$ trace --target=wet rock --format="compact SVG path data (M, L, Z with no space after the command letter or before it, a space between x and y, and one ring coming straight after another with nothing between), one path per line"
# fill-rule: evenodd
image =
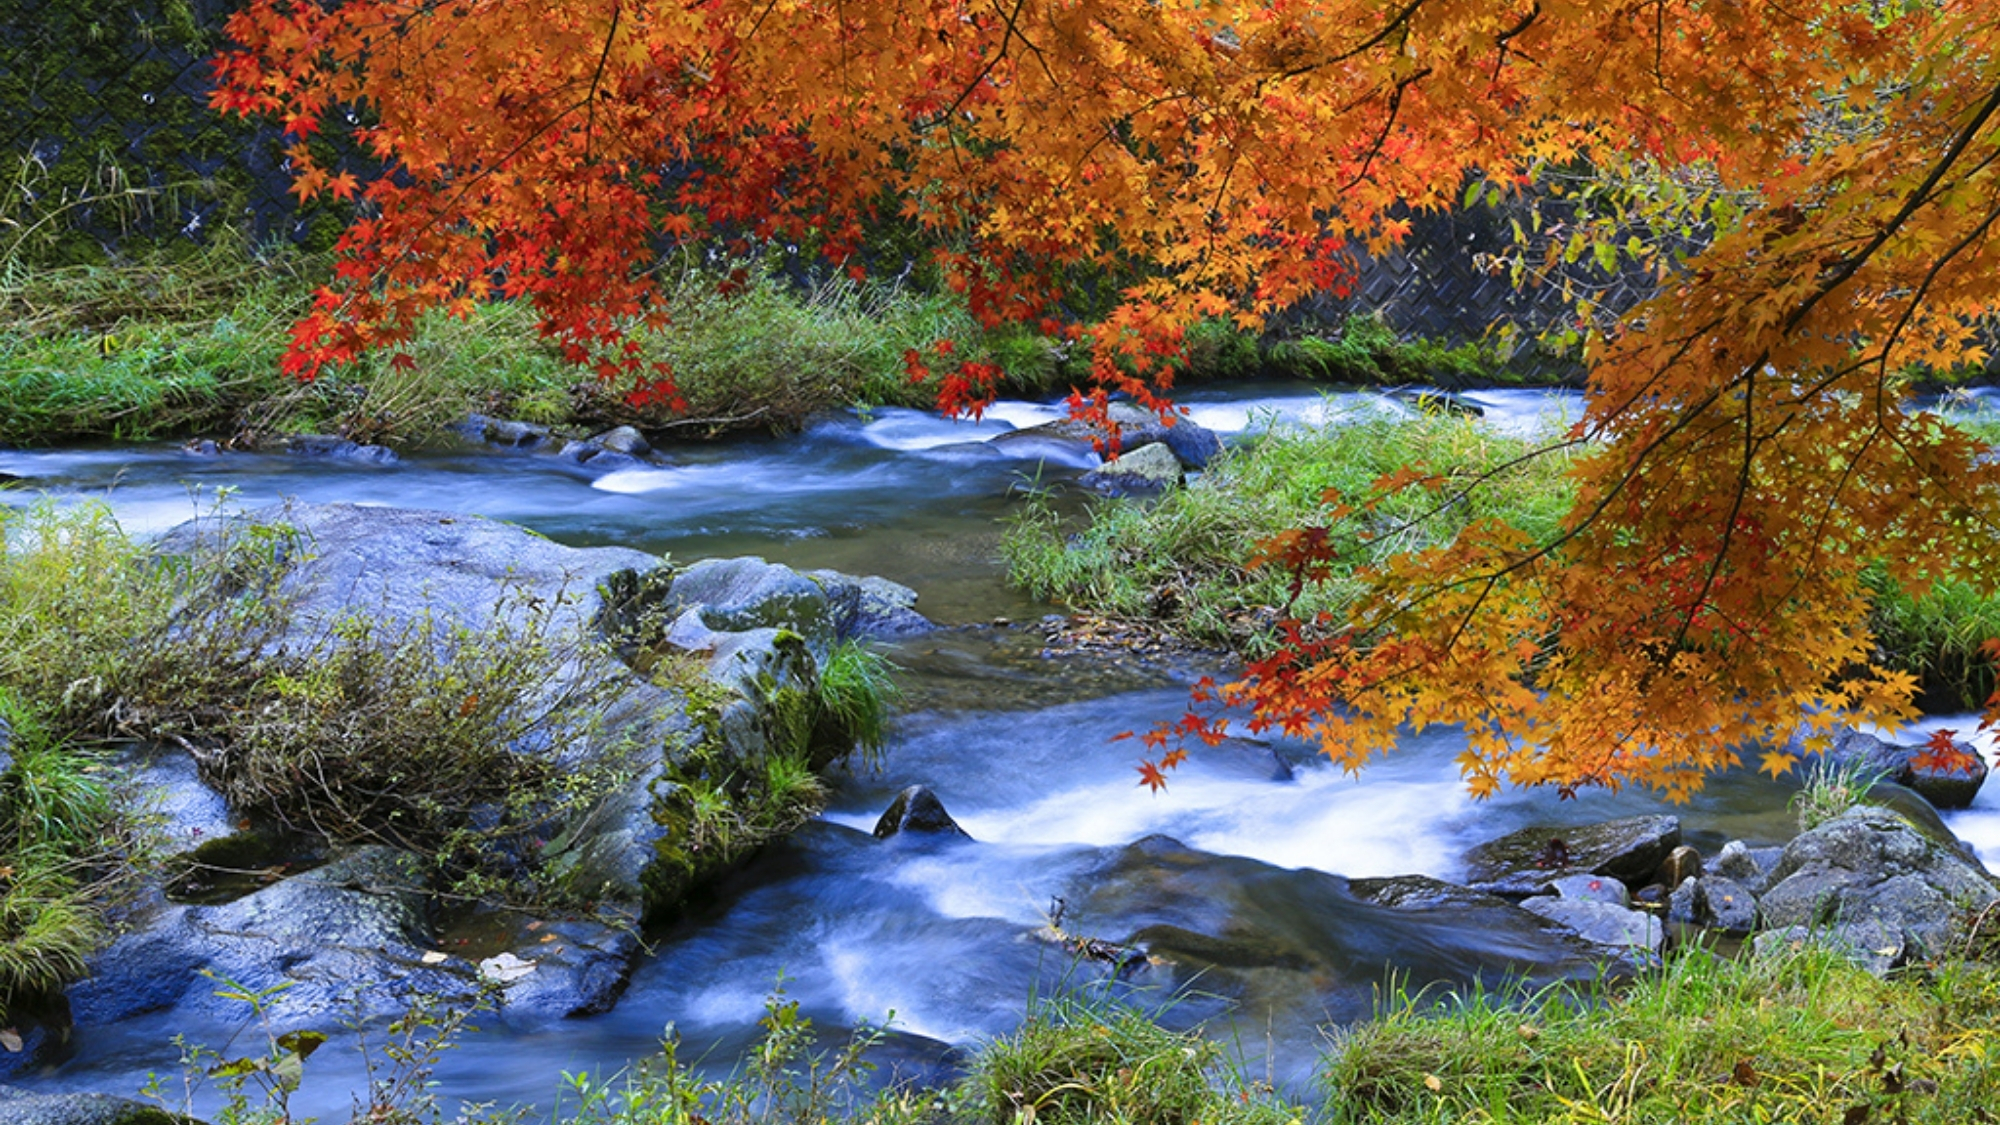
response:
M0 1085L0 1119L11 1125L202 1125L196 1119L168 1112L155 1105L102 1093L40 1094Z
M1875 783L1863 796L1860 803L1894 812L1927 838L1957 853L1974 866L1984 869L1975 849L1954 834L1931 802L1913 789L1887 781Z
M515 961L528 969L502 984L498 1010L509 1023L519 1028L608 1012L625 989L642 948L632 926L614 926L587 920L541 922L533 931L534 940L512 951Z
M1623 908L1630 905L1630 892L1622 881L1605 876L1578 874L1562 877L1551 882L1550 887L1559 896L1576 900L1600 902Z
M338 860L220 906L162 906L92 959L90 976L67 989L71 1010L77 1024L105 1023L161 1009L197 1012L216 1018L249 1018L242 1001L216 996L217 984L200 973L207 971L252 991L273 990L265 1003L276 1027L320 1026L358 1011L368 1017L399 1014L418 992L465 1001L476 991L471 980L423 961L435 943L426 919L430 889L417 859L377 845L360 849Z
M1181 484L1184 467L1164 443L1156 442L1128 450L1082 477L1079 482L1084 487L1114 495L1122 495L1133 492L1154 491Z
M1541 895L1555 879L1571 873L1585 872L1620 879L1630 887L1649 883L1658 867L1680 843L1681 831L1677 817L1652 815L1572 827L1530 827L1470 849L1464 857L1468 884L1477 889L1510 896Z
M182 445L182 452L190 456L203 457L212 457L219 456L221 451L217 443L210 439L190 439ZM0 479L5 479L5 475L0 473Z
M490 444L519 449L531 449L551 439L551 433L548 427L515 420L497 419L473 413L467 417L459 430Z
M1730 880L1754 895L1760 893L1769 886L1771 875L1783 854L1783 848L1775 846L1752 848L1740 840L1731 840L1717 854L1711 866L1715 874Z
M767 628L783 628L824 645L831 642L834 624L826 593L818 583L792 569L753 557L702 560L675 575L671 590L672 601L681 606L698 606L705 626L716 631L740 631Z
M968 837L967 833L953 820L936 794L925 785L912 785L899 792L874 826L873 835L880 840L906 833Z
M859 637L891 638L913 636L932 631L936 626L915 609L919 594L910 588L877 576L850 576L837 571L822 569L808 572L808 577L820 585L828 601L836 637L843 640Z
M610 450L593 440L589 441L573 441L566 443L558 455L559 459L590 468L594 472L607 473L644 466L645 462L634 456Z
M1883 955L1891 967L1908 957L1944 955L1962 935L1966 918L2000 900L2000 890L1984 872L1885 808L1857 807L1791 841L1773 874L1773 885L1758 899L1763 925L1773 930L1822 930L1853 947L1896 950Z
M1664 942L1664 930L1658 919L1649 914L1603 901L1555 896L1540 896L1521 901L1521 908L1565 927L1590 944L1624 954L1643 966L1655 962Z
M1756 899L1746 887L1723 876L1711 874L1702 876L1696 881L1700 891L1695 917L1697 924L1733 935L1747 935L1757 928L1759 918Z
M605 450L635 458L645 457L652 452L652 447L637 429L628 425L622 425L594 436L589 441Z
M361 464L392 465L399 462L399 457L391 450L381 445L365 445L331 435L293 435L282 440L280 447L286 452L295 456L327 459Z
M189 755L177 749L153 748L132 751L114 763L124 774L124 791L133 797L133 807L158 849L166 856L182 855L212 841L224 839L236 832L236 820L223 797L202 780L197 765Z
M1970 807L1988 774L1988 767L1976 748L1964 741L1954 741L1951 746L1965 758L1964 766L1948 767L1926 763L1920 765L1915 754L1909 764L1909 777L1905 784L1922 796L1938 809L1958 809ZM1915 751L1923 748L1911 747Z
M1182 467L1192 470L1204 469L1223 449L1219 436L1181 416L1168 424L1150 411L1125 402L1113 402L1108 409L1108 417L1117 427L1117 448L1126 454L1152 444L1164 445ZM1097 459L1095 453L1110 450L1110 427L1069 418L996 436L988 444L1016 457L1035 452L1047 460L1087 467Z
M1069 930L1102 936L1120 945L1144 944L1157 961L1163 987L1196 980L1204 991L1251 992L1277 1003L1308 1006L1319 1020L1364 1018L1374 1010L1376 988L1392 965L1417 987L1434 982L1463 982L1495 972L1537 980L1595 979L1604 968L1607 951L1501 899L1430 879L1349 880L1309 869L1288 870L1242 857L1203 854L1166 837L1153 836L1105 853L1102 863L1077 875L1067 899Z
M1698 851L1690 846L1682 845L1672 850L1655 875L1655 880L1668 888L1677 888L1687 879L1698 877L1702 872L1702 860Z

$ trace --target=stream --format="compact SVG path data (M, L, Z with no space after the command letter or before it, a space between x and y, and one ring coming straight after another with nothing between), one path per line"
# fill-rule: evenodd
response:
M1014 1029L1033 998L1105 980L1107 973L1031 936L1059 910L1069 932L1121 942L1135 932L1225 934L1169 967L1146 966L1111 988L1168 1010L1168 1022L1222 1021L1248 1067L1306 1094L1327 1026L1367 1018L1390 971L1412 986L1500 979L1519 964L1539 979L1589 978L1590 966L1542 959L1511 935L1398 916L1355 901L1345 880L1412 873L1454 879L1465 848L1530 824L1582 823L1662 809L1648 794L1509 792L1480 803L1466 796L1453 761L1463 742L1449 729L1407 738L1396 756L1349 777L1283 740L1239 741L1194 756L1160 795L1136 785L1137 748L1112 736L1182 714L1191 680L1220 667L1200 659L1044 655L1040 618L1053 610L1005 587L997 544L1020 489L1076 476L1095 459L1023 460L978 443L1000 432L1061 417L1061 406L1004 401L974 424L898 408L832 417L797 435L662 448L667 465L597 474L549 455L469 447L410 453L391 466L251 454L192 455L174 446L0 452L0 472L26 478L26 488L0 491L0 504L27 504L35 491L106 500L131 532L158 532L217 505L250 508L286 498L441 509L509 520L573 546L614 544L690 560L751 553L794 566L881 575L919 590L918 609L947 629L883 646L907 696L881 765L837 771L826 815L716 887L688 915L661 931L612 1012L523 1032L494 1028L464 1036L438 1072L443 1099L555 1107L565 1071L607 1075L655 1053L669 1025L682 1039L681 1058L704 1056L723 1067L756 1037L766 998L778 985L829 1036L893 1018L881 1061L918 1077L946 1078L979 1043ZM39 1090L98 1090L134 1097L151 1071L178 1085L177 1034L226 1052L255 1048L247 1015L236 1025L173 1026L159 1016L84 1031L62 1064L12 1081ZM1786 802L1797 785L1741 770L1716 778L1680 815L1688 842L1710 855L1728 838L1779 843L1795 831ZM1184 394L1192 419L1229 438L1260 427L1402 408L1376 394L1323 394L1296 386L1239 385ZM929 784L971 839L875 839L868 832L898 789ZM351 1046L312 1057L294 1111L342 1121L365 1075ZM1581 409L1574 394L1502 390L1472 393L1494 427L1531 433ZM2000 792L1989 786L1974 807L1946 818L1992 862L2000 856ZM1920 726L1971 729L1972 718L1940 716Z

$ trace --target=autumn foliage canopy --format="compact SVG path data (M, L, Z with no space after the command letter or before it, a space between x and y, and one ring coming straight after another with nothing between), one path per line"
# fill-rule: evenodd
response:
M669 315L650 271L667 248L707 243L803 245L860 270L872 229L917 229L979 315L1090 336L1096 383L1159 405L1184 327L1207 316L1248 326L1344 279L1348 254L1396 243L1416 211L1527 198L1558 168L1635 184L1626 212L1545 241L1549 256L1589 254L1656 275L1659 296L1588 337L1589 413L1570 434L1579 497L1560 535L1540 543L1495 523L1379 567L1351 620L1296 623L1288 645L1217 695L1357 766L1409 724L1465 723L1470 784L1647 784L1681 795L1754 744L1780 744L1800 716L1905 714L1912 684L1872 666L1864 574L1872 565L1913 591L1949 575L1989 588L2000 574L2000 467L1963 433L1901 405L1910 375L1980 361L1981 325L2000 292L2000 6L1984 0L652 0L255 0L229 24L236 46L217 59L216 107L284 122L298 193L361 199L333 285L297 329L285 364L301 376L406 338L418 314L504 296L532 301L570 357L648 399L675 395L632 334ZM1324 522L1269 544L1266 560L1305 577L1382 526L1364 497L1329 497ZM386 171L366 182L315 155L315 133L348 130ZM1081 278L1119 278L1122 296L1100 321L1075 325L1064 289ZM995 371L968 364L945 372L943 405L958 409L989 395ZM1441 507L1478 481L1441 479L1416 466L1381 487L1430 489ZM1668 218L1690 237L1652 238Z

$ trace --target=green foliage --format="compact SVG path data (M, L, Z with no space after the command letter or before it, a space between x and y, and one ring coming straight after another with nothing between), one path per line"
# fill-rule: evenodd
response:
M1929 711L1973 710L1982 707L1996 686L1994 663L1980 650L1985 641L2000 636L2000 593L1983 593L1964 581L1949 578L1935 583L1920 599L1878 575L1869 581L1875 596L1869 623L1888 665L1919 677L1919 704Z
M864 1026L836 1049L820 1048L811 1021L799 1013L797 1002L784 999L782 989L767 1000L763 1037L734 1075L720 1079L702 1079L679 1059L677 1038L669 1031L660 1057L624 1075L599 1080L584 1072L565 1076L574 1105L558 1104L556 1118L574 1125L817 1125L834 1122L907 1125L934 1120L932 1100L924 1092L891 1088L869 1092L875 1065L865 1056L885 1038L882 1030Z
M575 745L587 737L613 683L607 653L550 625L561 598L500 607L490 628L477 631L425 615L392 630L361 614L337 622L306 659L273 662L228 703L238 714L201 729L198 758L235 807L266 812L280 821L341 842L377 840L435 859L442 869L461 874L503 869L516 858L505 844L581 812L604 791L606 769L565 766L546 748Z
M1325 1078L1331 1122L1712 1123L1760 1121L1837 1122L1960 1122L1981 1120L2000 1089L2000 1070L1989 1061L2000 1003L2000 971L1983 962L1945 966L1932 975L1877 979L1836 952L1809 945L1787 954L1732 960L1694 951L1675 958L1663 972L1616 993L1578 995L1557 991L1510 1000L1482 993L1441 1006L1430 998L1397 995L1374 1022L1356 1025L1335 1041Z
M117 736L171 742L185 748L237 808L269 815L337 842L382 841L429 857L475 892L520 894L525 881L497 876L519 872L521 838L595 800L614 766L563 768L547 750L588 733L613 678L600 673L610 656L591 641L552 628L553 604L503 605L483 632L424 616L394 629L358 615L330 624L321 635L280 647L295 602L284 582L288 560L302 547L287 527L216 521L186 555L160 557L128 538L102 506L58 507L46 501L26 510L0 510L8 550L0 558L0 685L59 739Z
M1883 779L1882 772L1869 769L1867 762L1858 760L1842 764L1823 756L1814 761L1805 776L1804 785L1790 800L1790 807L1797 815L1800 832L1808 832L1865 802L1870 790Z
M1502 359L1492 348L1473 344L1453 346L1425 338L1403 339L1377 315L1357 314L1348 317L1333 337L1305 336L1271 342L1264 363L1274 373L1291 377L1361 385L1424 383L1449 387L1495 382L1505 369Z
M1059 1125L1269 1125L1301 1122L1303 1113L1278 1101L1267 1088L1254 1088L1224 1066L1220 1045L1198 1033L1169 1031L1139 1010L1104 1001L1069 995L1037 1004L1019 1031L986 1047L961 1097L974 1111L970 1118L1000 1124L1031 1121Z
M890 715L901 694L891 677L896 665L860 641L845 641L835 645L820 673L821 704L844 742L857 748L866 759L878 759L886 747Z
M1282 531L1324 522L1329 489L1351 504L1374 495L1374 481L1406 465L1421 464L1460 483L1483 477L1479 486L1433 514L1434 495L1411 489L1376 512L1380 532L1366 557L1353 558L1327 582L1303 590L1293 612L1302 618L1323 610L1339 614L1354 594L1353 567L1449 537L1472 519L1499 518L1534 535L1551 532L1568 504L1567 457L1553 453L1521 460L1534 446L1462 418L1428 416L1409 420L1338 419L1320 428L1278 428L1251 444L1230 450L1187 488L1169 491L1155 501L1111 500L1093 505L1087 526L1073 530L1050 503L1030 501L1014 517L1002 544L1012 582L1037 595L1110 616L1152 620L1193 641L1259 649L1275 610L1290 598L1286 575L1246 565L1257 544Z
M984 331L957 295L923 292L895 283L857 283L842 275L802 289L776 273L770 263L752 260L720 274L708 266L684 264L672 294L673 323L646 340L650 356L669 364L688 408L684 418L653 412L636 416L606 389L596 388L586 411L602 421L634 421L648 429L707 433L746 428L794 429L813 413L848 404L934 406L936 382L912 383L906 371L906 352L927 354L940 341L951 341L956 359L998 363L1008 374L1014 393L1047 389L1056 374L1055 353L1045 341L1019 328Z
M118 864L130 847L128 826L120 817L102 772L88 757L52 741L27 710L0 688L0 722L11 728L11 767L0 775L0 1023L18 1006L35 1003L82 974L86 959L105 932L104 913L124 892L126 879Z

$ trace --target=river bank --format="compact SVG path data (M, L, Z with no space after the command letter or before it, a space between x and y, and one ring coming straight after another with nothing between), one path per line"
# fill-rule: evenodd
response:
M715 888L704 905L647 937L655 946L609 1014L532 1029L493 1029L468 1038L439 1073L451 1094L551 1105L557 1068L603 1075L655 1052L663 1023L674 1020L689 1058L708 1048L729 1056L761 1034L765 998L782 972L800 1013L832 1036L895 1010L900 1032L887 1057L941 1059L946 1044L979 1044L1013 1033L1037 996L1056 995L1077 970L1063 953L1028 937L1049 923L1052 897L1073 903L1065 929L1117 942L1147 925L1118 911L1078 912L1109 862L1152 833L1171 834L1217 876L1311 880L1310 868L1351 879L1413 874L1458 878L1463 850L1520 826L1580 823L1653 810L1643 795L1593 795L1560 805L1521 793L1474 805L1458 790L1450 731L1411 741L1402 757L1353 783L1279 746L1214 758L1159 799L1131 788L1129 752L1109 736L1185 708L1185 682L1212 667L1193 654L1046 656L1040 604L1003 588L994 519L1021 503L1010 493L1025 478L1066 483L1089 467L984 439L1057 416L1053 407L1013 403L977 427L894 410L830 421L797 437L667 449L659 463L595 469L550 451L491 446L406 455L388 464L260 454L188 454L176 448L0 454L0 468L70 496L112 488L110 502L134 527L163 529L191 514L183 480L239 486L232 503L253 505L278 496L489 510L578 546L607 543L694 558L756 553L800 567L884 575L919 592L918 608L947 629L882 643L905 694L881 771L834 771L826 817ZM1244 972L1233 1018L1217 1000L1187 1000L1167 1018L1172 1028L1207 1019L1214 1035L1287 1044L1288 1061L1250 1062L1249 1074L1283 1073L1287 1092L1307 1090L1321 1065L1315 1028L1330 1015L1312 972L1259 962ZM166 1040L177 1030L217 1043L243 1020L162 1018L89 1034L45 1082L131 1094L145 1070L174 1070ZM1710 856L1731 838L1778 844L1797 830L1786 807L1792 786L1724 776L1683 816L1690 838ZM942 848L874 841L871 830L895 793L917 781L933 786L973 843ZM332 1045L309 1061L303 1111L336 1116L363 1081ZM1225 433L1229 417L1325 410L1317 395L1194 402ZM1343 976L1351 1017L1372 1014L1374 976ZM1289 922L1331 934L1358 924L1336 910ZM1259 996L1306 998L1290 1015L1260 1005ZM959 1108L984 1117L997 1103L972 1100ZM1111 1020L1081 1021L1086 1042ZM1103 1073L1106 1091L1130 1060ZM1082 511L1080 495L1052 501Z

